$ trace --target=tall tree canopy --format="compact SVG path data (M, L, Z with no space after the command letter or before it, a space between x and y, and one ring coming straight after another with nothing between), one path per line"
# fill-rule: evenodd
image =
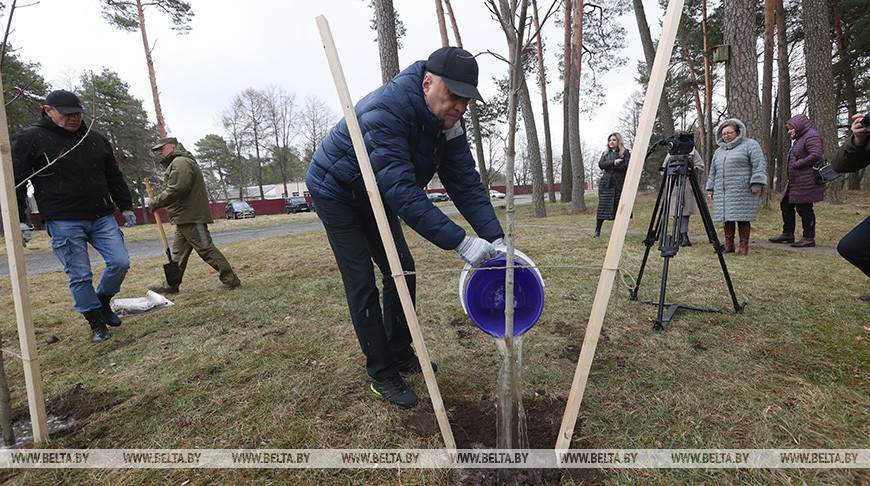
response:
M189 32L193 14L190 4L181 0L102 0L102 15L112 25L122 30L130 32L140 31L142 36L148 70L151 84L158 130L161 137L166 137L166 130L159 98L151 46L149 46L145 23L145 7L152 7L169 16L173 25L173 29L182 34Z
M117 73L105 68L101 73L85 72L80 79L80 87L76 89L85 109L85 123L89 123L90 115L94 114L98 117L93 127L107 137L111 144L115 156L136 201L143 205L146 193L143 181L145 177L160 179L163 173L150 149L157 137L156 129L149 121L142 101L132 96L129 91L129 85L120 79Z

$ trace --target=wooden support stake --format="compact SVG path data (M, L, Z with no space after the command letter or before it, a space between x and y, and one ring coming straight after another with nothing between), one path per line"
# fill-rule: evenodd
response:
M608 303L620 260L625 238L643 167L643 157L647 150L652 133L656 110L660 100L683 6L685 0L670 0L663 25L663 29L653 65L633 149L636 159L630 162L617 213L599 281L585 336L555 449L566 450L570 445Z
M13 296L30 414L33 433L34 443L38 444L49 439L47 421L32 316L28 282L19 225L18 207L12 167L11 149L4 98L0 88L0 162L2 166L0 173L0 212L2 216Z
M328 22L324 16L320 15L316 19L348 128L383 244L413 341L413 346L418 357L440 429L447 449L452 451L457 449L422 334L392 234L390 230L382 200L366 149L342 68Z

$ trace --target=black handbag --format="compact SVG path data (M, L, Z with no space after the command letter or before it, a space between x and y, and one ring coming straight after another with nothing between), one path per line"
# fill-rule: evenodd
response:
M834 180L835 180L843 175L834 170L830 164L825 161L821 166L817 166L813 167L813 174L815 182L819 185L823 185Z

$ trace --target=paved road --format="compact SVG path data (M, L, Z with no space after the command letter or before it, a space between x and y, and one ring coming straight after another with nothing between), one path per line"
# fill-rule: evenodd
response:
M212 238L216 245L220 245L233 242L291 234L318 231L324 229L319 221L303 223L289 223L281 225L212 232ZM28 274L37 274L58 271L62 271L62 266L55 256L49 252L25 255L25 263ZM126 244L131 260L166 255L161 239L132 241ZM96 251L89 247L89 254L94 267L103 265L102 258ZM0 278L9 276L8 262L5 258L0 261ZM442 211L448 215L458 214L458 210L451 204L441 207ZM518 196L515 200L516 205L531 202L531 196ZM504 205L504 200L495 200L492 205L497 206Z

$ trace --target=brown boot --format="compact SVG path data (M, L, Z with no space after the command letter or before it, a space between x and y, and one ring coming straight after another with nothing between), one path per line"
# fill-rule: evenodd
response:
M735 224L734 222L726 222L724 225L724 231L725 247L723 253L733 253L735 250L734 246Z
M816 246L815 243L814 238L810 238L804 237L789 246L798 248L802 247L812 247Z
M789 234L790 233L783 233L777 237L773 238L769 238L769 241L775 243L794 243L795 239L793 233Z
M750 232L751 227L749 222L742 222L738 224L739 240L739 247L736 254L739 256L747 256L748 252L748 248Z

